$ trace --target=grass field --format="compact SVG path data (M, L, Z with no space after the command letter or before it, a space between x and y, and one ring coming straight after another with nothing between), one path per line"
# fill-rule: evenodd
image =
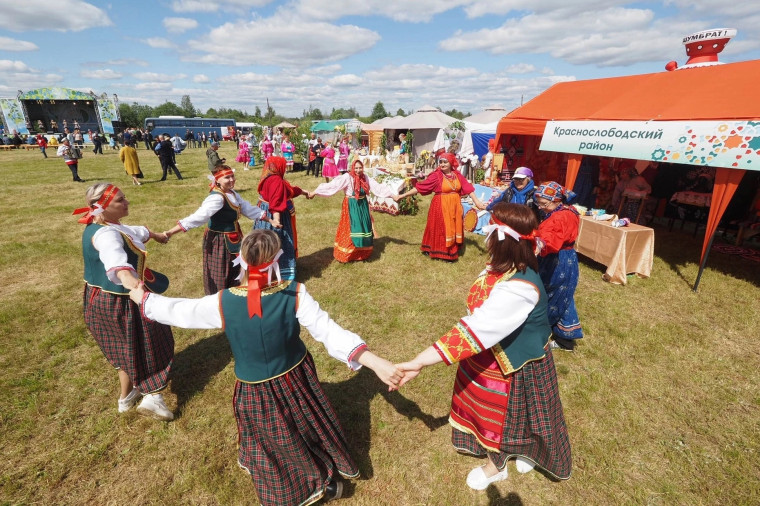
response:
M517 474L510 463L510 478L481 493L469 490L464 482L468 470L481 463L453 451L446 420L455 368L441 365L428 369L399 392L388 394L371 371L350 372L304 334L326 391L342 421L363 477L348 486L346 505L759 504L760 495L760 347L755 345L760 317L760 269L757 262L713 252L697 293L689 289L696 276L702 237L658 227L652 276L619 287L602 281L603 266L583 260L576 299L586 335L575 353L555 353L565 414L573 448L573 475L567 482L554 482L539 473ZM26 151L1 153L0 283L0 504L257 504L252 482L236 465L236 428L232 410L233 366L230 350L222 332L176 330L175 368L166 401L178 415L173 423L160 423L131 412L117 414L118 379L85 329L82 314L81 227L70 211L84 205L85 184L74 184L62 160ZM417 217L374 214L380 238L369 262L345 265L332 261L332 245L342 197L297 200L299 243L298 278L338 323L362 335L372 350L394 361L407 360L451 327L465 312L466 291L486 261L482 236L467 235L465 255L455 264L431 261L418 252L430 198L423 198ZM114 151L98 157L87 150L79 174L89 182L108 181L121 185L131 204L125 223L165 230L197 208L207 191L206 162L203 149L187 150L176 159L186 180L161 182L157 158L142 148L139 153L146 178L142 187L133 187ZM176 236L165 246L149 242L149 265L171 278L170 296L201 297L201 229ZM238 171L238 191L253 203L260 171ZM300 172L288 176L292 183L312 190L319 181ZM224 142L221 155L234 160L234 146Z

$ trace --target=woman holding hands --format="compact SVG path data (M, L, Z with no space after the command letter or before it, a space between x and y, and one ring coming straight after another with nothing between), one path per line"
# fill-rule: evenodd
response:
M452 444L460 452L488 459L486 464L471 471L466 480L471 489L484 490L492 483L508 478L507 461L515 457L518 472L528 472L536 465L555 478L568 479L571 471L571 449L562 409L554 364L548 343L551 332L547 316L547 297L540 278L535 253L536 217L523 205L501 203L494 207L491 224L484 228L490 260L471 288L467 299L468 313L437 341L410 361L397 366L404 374L401 385L413 378L425 367L442 362L448 364L459 363L455 381L449 422L452 426Z
M261 505L311 504L322 498L329 499L340 497L342 490L340 477L355 478L360 472L350 455L346 439L337 417L319 382L312 357L300 337L300 329L303 325L315 339L323 344L330 355L354 370L367 365L392 391L397 388L402 375L393 364L373 354L359 336L339 326L322 310L303 285L294 281L280 281L277 256L282 253L278 236L271 230L254 230L244 239L241 247L242 285L199 299L173 299L146 293L139 287L131 292L132 300L140 304L147 318L186 328L224 328L234 357L236 381L233 402L239 435L238 465L251 474Z
M168 237L207 224L203 238L203 272L204 292L208 295L216 293L222 289L237 285L236 279L239 273L239 266L233 265L234 256L238 254L243 236L239 223L240 215L245 216L252 220L271 221L264 211L242 198L234 189L236 181L234 171L229 166L223 165L209 177L211 181L210 192L201 205L194 213L178 221L176 226L164 232ZM272 223L275 227L280 228L280 223Z
M458 163L455 155L451 153L444 153L439 156L437 169L433 172L423 181L417 182L414 188L394 198L397 202L403 198L416 194L425 195L435 193L429 209L426 227L423 236L421 247L421 251L432 258L450 261L457 261L463 240L464 231L463 224L463 209L461 203L461 196L468 195L472 198L475 207L482 210L486 207L476 196L474 186L470 183L456 170Z
M168 285L166 278L145 268L146 251L145 243L152 239L163 244L169 239L163 234L157 234L142 226L123 225L120 220L129 215L129 202L121 190L110 183L98 183L87 189L86 196L87 207L75 210L73 214L86 214L78 221L86 225L82 238L85 283L83 299L84 317L87 327L110 364L117 370L120 384L120 396L118 400L118 412L126 412L139 401L138 412L165 421L173 420L173 413L168 409L160 392L167 386L174 355L174 337L168 326L143 318L138 306L129 299L128 292L144 281L156 283L152 288L157 291L165 290Z

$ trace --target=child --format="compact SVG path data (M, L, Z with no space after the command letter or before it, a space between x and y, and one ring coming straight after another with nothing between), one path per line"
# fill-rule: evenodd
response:
M392 391L397 388L401 375L394 365L370 352L360 336L342 328L329 317L310 296L303 285L294 281L280 281L277 259L281 253L279 236L271 230L256 229L246 236L241 246L242 286L227 289L200 299L173 299L146 292L140 286L129 293L132 300L142 304L143 314L149 319L186 328L224 328L235 359L236 386L233 401L239 434L239 465L251 474L260 501L263 505L310 504L322 498L330 499L340 497L343 488L337 474L350 478L358 476L358 469L349 454L345 437L336 415L319 383L312 358L300 338L300 325L304 325L315 339L323 343L331 356L346 363L353 371L366 364ZM272 281L273 270L278 279Z

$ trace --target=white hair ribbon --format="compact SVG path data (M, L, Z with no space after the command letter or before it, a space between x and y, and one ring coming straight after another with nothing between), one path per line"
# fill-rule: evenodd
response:
M515 240L519 242L520 238L520 234L510 227L506 225L493 223L482 227L482 231L486 233L486 241L495 230L497 232L499 241L503 241L507 234Z
M259 270L259 272L267 272L267 284L270 284L272 279L272 273L274 272L279 284L282 280L278 260L283 253L283 249L280 249L271 262ZM240 253L238 256L233 261L233 266L240 266L241 270L236 280L240 282L244 279L244 274L249 268L249 266Z

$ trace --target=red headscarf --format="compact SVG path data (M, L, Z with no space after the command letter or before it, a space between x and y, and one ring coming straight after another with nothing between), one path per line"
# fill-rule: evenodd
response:
M370 192L369 184L367 176L363 174L360 176L356 173L355 168L357 164L363 167L363 163L359 160L354 160L351 166L350 173L352 180L353 187L354 191L354 195L357 199L360 195L360 190L364 188L365 196L368 196Z
M210 177L210 191L214 189L218 181L223 177L230 175L234 175L234 169L227 166L222 166L222 168L212 173L212 177Z
M261 179L258 186L258 190L260 193L264 180L271 175L278 176L284 179L284 175L286 171L287 163L285 157L275 156L270 156L265 162L262 171Z
M452 168L453 169L457 169L459 165L458 161L456 157L453 153L443 152L445 153L440 154L438 158L440 161L440 159L444 159L448 160Z
M88 207L75 209L72 214L74 215L86 213L84 217L80 218L77 222L84 224L89 224L93 222L94 217L100 215L108 206L120 190L115 185L109 184L106 188L97 202Z

